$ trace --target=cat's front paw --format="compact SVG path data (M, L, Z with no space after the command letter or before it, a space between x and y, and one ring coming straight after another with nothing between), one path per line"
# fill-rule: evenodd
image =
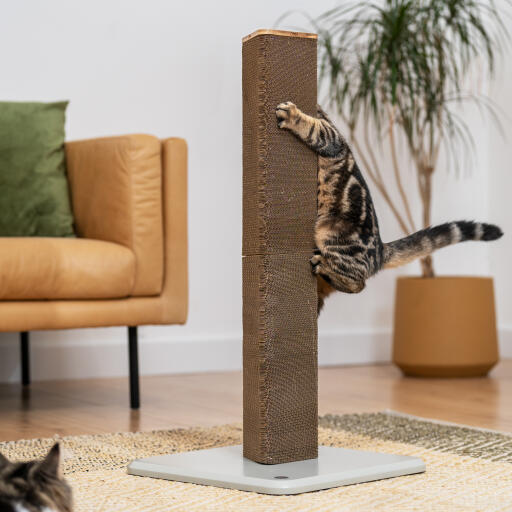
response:
M299 111L295 104L291 102L285 102L279 104L276 108L276 115L278 123L278 128L286 128L290 126L298 117Z

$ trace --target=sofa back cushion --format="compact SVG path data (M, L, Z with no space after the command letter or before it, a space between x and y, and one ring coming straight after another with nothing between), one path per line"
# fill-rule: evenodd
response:
M67 102L46 103L26 102L0 102L0 236L41 236L64 237L73 236L73 220L65 169L64 136L65 113Z
M148 296L161 294L163 283L163 260L164 256L163 237L161 143L156 137L145 135L127 135L72 142L66 144L66 156L77 236L81 237L114 242L131 249L135 255L136 265L136 274L131 296Z

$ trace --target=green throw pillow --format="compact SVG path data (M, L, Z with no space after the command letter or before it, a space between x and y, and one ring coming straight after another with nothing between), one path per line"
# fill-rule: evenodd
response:
M50 103L22 102L0 102L0 236L48 236L59 237L74 236L73 223L68 186L65 169L64 136L65 112L68 101Z

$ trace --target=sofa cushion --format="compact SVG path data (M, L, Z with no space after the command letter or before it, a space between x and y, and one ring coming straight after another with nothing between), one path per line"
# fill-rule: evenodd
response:
M53 299L101 299L126 297L130 295L135 281L135 256L130 249L114 243L95 240L66 238L22 237L0 237L0 300Z
M0 102L0 236L73 236L73 217L71 211L68 185L65 171L64 134L65 112L67 102L46 103L26 102Z

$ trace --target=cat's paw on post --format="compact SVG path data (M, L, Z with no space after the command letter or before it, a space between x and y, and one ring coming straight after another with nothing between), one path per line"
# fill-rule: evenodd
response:
M297 118L298 114L298 109L294 103L290 102L284 102L279 104L276 108L276 115L278 123L278 128L286 128Z

